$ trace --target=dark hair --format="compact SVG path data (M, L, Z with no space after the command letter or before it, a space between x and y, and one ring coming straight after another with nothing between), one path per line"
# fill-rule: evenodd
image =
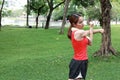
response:
M79 14L72 14L71 17L70 15L68 19L70 23L70 27L69 27L67 35L70 40L71 38L71 32L72 34L71 28L76 26L73 25L76 24L78 22L79 18L81 15Z

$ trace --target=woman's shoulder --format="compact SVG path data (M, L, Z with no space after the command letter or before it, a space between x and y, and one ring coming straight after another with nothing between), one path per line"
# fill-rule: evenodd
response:
M79 33L80 33L85 31L83 29L71 28L72 32Z
M74 36L75 40L79 41L83 39L82 35L84 32L84 30L75 28L72 28L72 32L74 32Z

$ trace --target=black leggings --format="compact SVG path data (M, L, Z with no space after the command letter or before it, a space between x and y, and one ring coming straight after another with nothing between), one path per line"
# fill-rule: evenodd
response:
M72 59L69 66L69 79L75 79L79 74L81 71L82 78L85 79L86 77L88 64L88 60L78 60Z

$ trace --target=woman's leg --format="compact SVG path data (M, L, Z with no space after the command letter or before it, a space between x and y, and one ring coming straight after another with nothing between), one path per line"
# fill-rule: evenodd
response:
M81 72L83 79L80 80L85 80L87 72L88 64L88 60L87 60L83 62L82 65Z

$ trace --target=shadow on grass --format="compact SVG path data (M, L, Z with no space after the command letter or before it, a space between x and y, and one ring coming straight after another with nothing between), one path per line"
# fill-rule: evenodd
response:
M105 56L99 56L93 57L92 55L92 59L91 57L90 61L97 62L119 62L120 61L119 57L120 59L120 52L117 52L117 53L116 57L115 55Z

